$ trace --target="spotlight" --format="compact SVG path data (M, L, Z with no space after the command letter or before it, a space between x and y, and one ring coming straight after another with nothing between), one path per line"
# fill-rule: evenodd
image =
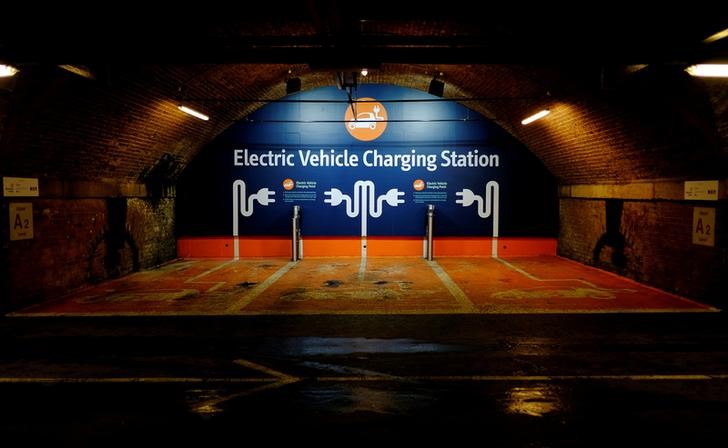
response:
M301 90L301 79L299 78L291 78L286 81L286 93L289 94L297 92Z
M430 83L429 86L428 93L432 95L442 97L444 93L444 82L439 80L435 78L433 78Z
M362 68L360 73L361 73L362 76L365 77L368 75L368 69L366 68Z
M357 88L358 84L357 77L357 72L337 72L336 77L336 82L338 89L350 91Z

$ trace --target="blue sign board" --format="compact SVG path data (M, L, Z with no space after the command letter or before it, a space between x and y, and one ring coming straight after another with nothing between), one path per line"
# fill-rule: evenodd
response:
M288 235L293 205L302 206L302 234L309 236L422 236L427 204L436 205L436 235L471 236L494 236L516 234L539 236L554 232L555 182L535 157L496 125L462 105L416 90L387 85L360 85L355 103L348 103L346 92L331 86L298 93L269 104L232 126L192 162L178 185L178 226L184 234L259 235Z

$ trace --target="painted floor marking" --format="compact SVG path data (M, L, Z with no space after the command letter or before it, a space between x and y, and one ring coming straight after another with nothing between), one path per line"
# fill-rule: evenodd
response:
M240 311L262 293L291 269L299 262L295 261L290 261L280 268L278 270L255 287L247 294L245 294L242 298L231 305L226 310L227 313Z
M455 299L460 307L461 311L468 312L477 313L478 310L462 289L455 283L436 261L425 261L432 269L448 290Z
M543 279L534 275L533 275L501 258L493 257L493 259L497 261L511 269L523 275L532 280L540 282L563 282L570 281L579 282L586 285L598 290L605 290L605 289L585 280L581 279L568 278L564 279Z
M194 404L192 410L200 414L214 414L221 411L219 405L230 400L235 399L268 390L276 389L291 384L301 381L302 379L270 368L244 359L235 359L233 363L255 371L269 375L273 378L267 379L268 383L245 391L223 395L205 400Z
M163 316L167 317L184 316L230 316L231 314L249 316L279 315L283 316L298 315L306 316L357 315L415 315L470 314L474 312L458 308L433 308L425 310L339 310L335 311L313 310L280 311L276 310L252 311L239 310L234 312L224 311L150 311L132 312L128 311L110 312L62 312L10 313L4 316L9 317L30 317L34 318L53 317L82 317L86 318L109 317ZM597 309L589 310L575 309L571 310L557 309L532 309L489 309L478 312L484 314L522 315L561 314L631 314L692 313L715 312L711 309L650 308Z
M179 383L216 384L265 383L266 389L270 386L279 387L301 381L308 380L319 382L377 382L412 381L451 382L539 382L562 381L697 381L728 380L728 373L692 374L638 374L574 375L417 375L413 376L381 375L322 376L314 377L297 377L281 373L279 377L246 377L242 378L232 377L73 377L0 377L0 384L15 384L19 383L34 384L70 384L103 383L115 384L122 383L139 383L172 384ZM246 391L245 395L249 395L252 391Z
M199 274L189 279L188 279L183 283L188 284L215 284L211 287L205 291L206 293L215 291L227 283L224 281L215 282L203 281L199 281L197 280L223 268L227 266L232 263L236 262L236 260L230 260L223 263Z
M362 257L361 260L359 270L357 276L357 280L361 283L364 279L366 271L366 267L367 261L366 257Z
M593 288L599 291L612 292L627 292L636 293L638 290L626 288L618 289L614 289L604 288L582 279L566 278L568 279L543 279L531 274L501 258L493 258L497 261L532 280L540 282L560 282L569 281L580 282ZM638 284L640 287L650 289L694 305L701 305L700 309L660 309L656 312L719 312L720 309L698 303L680 296L663 291L648 285ZM639 309L635 310L606 310L602 312L624 313L645 312L654 312L656 311ZM600 272L614 276L621 280L635 282L607 271L603 271L599 270ZM578 263L582 267L596 269L596 268ZM598 313L599 311L587 311L590 313ZM566 259L566 260L576 264L575 261ZM570 314L574 311L568 311Z
M223 268L229 265L230 264L235 262L235 260L229 260L229 261L222 263L199 274L185 281L185 283L192 283L197 281L198 279L210 274Z

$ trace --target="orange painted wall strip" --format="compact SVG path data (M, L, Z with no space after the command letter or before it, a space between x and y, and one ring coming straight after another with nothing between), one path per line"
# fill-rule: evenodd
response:
M310 257L345 256L361 256L361 243L360 237L303 237L303 257Z
M180 258L233 258L233 238L228 236L215 237L180 237L177 242L177 253ZM356 256L361 255L361 243L359 237L303 237L303 257ZM433 252L435 257L460 256L491 256L491 238L487 237L435 237ZM499 257L508 257L544 255L556 255L556 238L499 237ZM369 237L367 241L367 251L369 256L422 256L422 237ZM287 257L291 255L290 239L282 237L240 237L240 257Z
M435 257L440 256L491 256L492 238L488 237L440 237L433 240L433 253ZM551 255L555 255L557 242L556 238L516 237L503 237L498 239L499 253L499 257L520 256Z
M423 237L414 237L410 238L404 237L369 237L367 241L367 252L369 256L423 256Z
M183 258L233 258L233 238L229 236L216 236L214 237L180 237L177 241L177 256ZM240 257L286 257L291 255L291 243L289 239L278 237L240 237Z

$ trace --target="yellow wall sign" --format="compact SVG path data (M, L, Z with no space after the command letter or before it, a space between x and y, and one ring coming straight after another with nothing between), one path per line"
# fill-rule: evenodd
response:
M715 208L695 207L693 215L693 223L692 240L693 244L703 245L711 247L715 245Z
M713 180L711 181L686 181L684 184L684 200L719 200L719 180Z
M32 203L9 203L9 216L10 220L9 224L11 241L29 239L33 239L33 218Z
M32 178L3 177L3 196L7 197L30 196L39 196L38 178Z

